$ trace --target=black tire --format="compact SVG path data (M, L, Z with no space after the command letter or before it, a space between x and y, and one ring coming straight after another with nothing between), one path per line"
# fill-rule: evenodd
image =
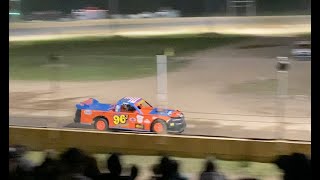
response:
M183 133L185 130L187 126L187 124L185 122L183 129L178 132L179 133Z
M167 132L167 124L164 120L158 119L154 121L151 125L151 132L154 132L160 134L166 134ZM162 124L162 125L164 129L162 132L158 132L154 130L154 125L157 124L158 123Z
M96 130L103 131L107 131L109 129L109 125L107 119L103 117L98 117L94 119L94 126ZM102 130L100 127L96 127L100 124L98 123L102 123L103 122L105 126Z
M181 130L178 132L179 134L184 132L185 129Z

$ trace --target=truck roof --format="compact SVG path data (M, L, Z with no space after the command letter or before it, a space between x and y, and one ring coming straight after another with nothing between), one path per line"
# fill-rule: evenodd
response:
M136 103L142 101L143 99L139 97L124 97L118 101L117 104L119 104L126 103L135 105Z

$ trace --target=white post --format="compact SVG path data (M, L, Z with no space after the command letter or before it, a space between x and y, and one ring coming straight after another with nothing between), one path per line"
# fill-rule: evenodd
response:
M277 95L278 97L278 114L279 118L278 135L278 139L283 139L283 134L285 130L285 109L286 101L288 93L288 68L289 64L288 57L277 57L278 61L277 77L278 83Z
M161 108L166 108L168 103L167 90L167 56L165 55L157 55L157 92L158 106Z
M256 0L248 0L250 1L246 1L245 8L246 6L246 16L256 16Z
M53 99L49 99L49 103L51 100L53 104L52 104L56 111L55 114L56 116L60 115L58 114L59 110L59 106L58 102L53 101L56 97L59 91L60 86L59 82L60 78L59 80L61 66L60 62L62 57L60 56L55 55L51 55L49 58L49 63L51 70L51 80L50 84L51 98ZM48 122L48 119L47 122L47 127L53 128L57 128L58 126L58 120L56 119L53 120ZM51 115L50 108L49 110L49 116Z
M258 1L254 0L252 4L251 12L251 16L256 16L257 14L257 6L256 8L257 4L256 6L257 2Z
M233 0L226 0L226 9L227 13L226 11L227 16L236 16L236 8L234 7L233 6L234 3Z

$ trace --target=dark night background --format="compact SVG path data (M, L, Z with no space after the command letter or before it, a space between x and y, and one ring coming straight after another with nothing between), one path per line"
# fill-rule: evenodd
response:
M171 7L175 9L180 10L183 16L194 16L217 15L226 15L226 0L21 0L21 9L23 14L28 14L34 11L41 11L54 10L61 11L68 14L73 9L83 8L89 6L93 6L109 10L111 13L130 14L139 13L143 11L155 11L162 7ZM300 14L310 14L311 0L256 0L257 15L265 15Z

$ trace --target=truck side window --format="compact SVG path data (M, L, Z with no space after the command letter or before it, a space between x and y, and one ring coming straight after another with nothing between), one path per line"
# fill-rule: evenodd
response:
M120 111L123 112L127 112L128 110L127 106L128 105L125 104L121 105Z
M120 105L116 105L115 111L118 112L120 111Z
M136 110L133 106L129 105L128 106L128 111L130 112L134 112Z
M122 106L121 104L121 108L120 111L123 112L134 112L136 109L132 106L127 104L123 104Z

